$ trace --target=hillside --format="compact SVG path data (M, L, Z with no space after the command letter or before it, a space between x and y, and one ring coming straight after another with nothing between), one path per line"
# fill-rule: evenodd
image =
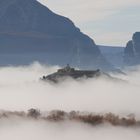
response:
M79 28L77 28L71 20L65 17L56 14L46 7L41 4L35 0L1 0L0 3L0 54L0 58L4 60L9 64L14 64L18 59L18 63L31 63L32 61L36 61L45 62L51 64L66 65L64 64L70 63L71 65L88 68L108 68L109 64L102 55L98 47L91 38L81 32Z

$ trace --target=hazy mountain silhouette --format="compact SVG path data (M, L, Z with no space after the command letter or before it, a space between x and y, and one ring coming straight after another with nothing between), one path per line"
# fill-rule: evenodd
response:
M92 68L95 67L108 67L109 65L104 58L101 53L99 49L91 38L84 34L80 32L80 29L76 27L72 21L65 17L56 14L35 0L0 0L0 54L0 59L3 59L3 56L9 56L9 58L6 58L9 64L13 62L21 63L21 62L25 63L29 61L37 60L42 62L46 62L51 64L55 64L64 65L67 63L78 66L88 66ZM5 62L1 60L0 63ZM18 56L18 61L17 59Z
M107 60L117 68L122 68L124 65L123 59L124 53L124 48L126 47L118 46L100 46L99 44L99 47L101 51L101 52Z
M135 65L140 64L140 32L137 32L133 34L132 39L133 40L128 41L128 42L124 51L124 60L125 64L130 65Z

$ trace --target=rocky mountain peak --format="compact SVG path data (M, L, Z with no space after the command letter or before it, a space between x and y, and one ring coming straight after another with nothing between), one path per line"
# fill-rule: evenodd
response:
M46 61L51 64L64 64L64 65L68 63L77 65L88 66L92 68L104 65L108 64L105 59L102 55L98 47L90 37L82 33L79 28L77 28L71 20L63 16L58 15L53 12L47 7L35 0L0 0L0 35L1 39L0 46L0 53L7 53L8 50L10 54L11 53L34 53L46 53L47 58L45 57ZM40 55L39 58L34 59L39 61ZM41 58L41 60L45 60Z
M128 42L124 51L124 60L126 64L131 65L140 64L140 32L135 32L132 37L132 38L133 39Z

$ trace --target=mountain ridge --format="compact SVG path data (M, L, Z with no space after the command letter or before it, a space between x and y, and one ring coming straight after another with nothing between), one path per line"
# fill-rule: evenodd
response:
M111 65L105 60L98 47L95 43L93 39L81 32L79 28L77 28L71 20L63 16L58 15L53 12L48 8L35 0L2 0L0 4L0 8L2 12L0 12L0 36L1 40L0 45L0 54L6 54L7 51L14 54L22 54L23 52L28 53L41 53L46 53L44 60L51 64L56 64L63 65L67 63L76 66L82 66L90 68L97 68L107 67ZM35 60L40 60L40 58L36 56ZM23 58L19 58L19 61Z
M126 45L124 52L124 60L125 64L131 66L135 65L139 65L140 63L140 32L135 32L133 35L131 41L130 39Z

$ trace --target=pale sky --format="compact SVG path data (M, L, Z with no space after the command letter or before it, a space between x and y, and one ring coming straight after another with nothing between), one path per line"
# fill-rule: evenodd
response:
M125 46L128 40L132 39L132 34L137 31L140 31L140 0L37 0L39 1L58 14L65 16L71 19L75 24L75 25L81 29L81 31L87 34L92 38L93 38L97 45L98 44L106 45L121 46Z

